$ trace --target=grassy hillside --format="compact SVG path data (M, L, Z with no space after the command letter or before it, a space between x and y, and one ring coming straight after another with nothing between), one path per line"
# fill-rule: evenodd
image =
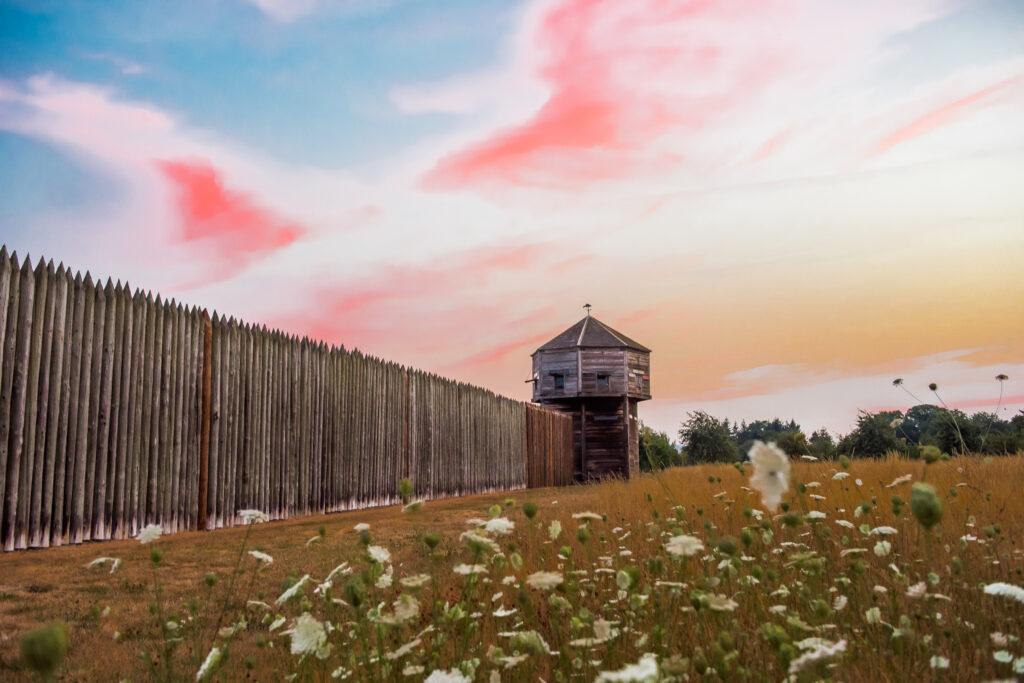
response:
M993 679L1024 673L1024 603L1010 596L985 593L986 584L1024 585L1023 457L940 462L854 461L846 471L834 463L795 462L782 510L768 512L750 482L751 469L716 466L676 469L626 482L490 494L427 503L415 510L376 509L212 532L176 534L144 545L135 540L8 554L0 557L0 651L5 679L27 678L18 650L22 633L54 620L66 622L71 646L57 673L72 679L193 679L214 646L222 657L211 678L277 680L297 671L299 680L366 679L417 680L443 669L450 680L592 680L607 672L647 677L778 680L790 673L809 679L833 676L848 681ZM922 480L934 486L943 507L941 519L928 531L910 506L912 484ZM113 574L110 561L87 569L89 562L103 556L122 560ZM270 565L247 551L256 549L274 558ZM353 527L370 524L362 535Z

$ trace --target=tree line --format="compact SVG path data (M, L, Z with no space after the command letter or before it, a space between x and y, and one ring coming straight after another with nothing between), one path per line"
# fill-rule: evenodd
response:
M1024 451L1024 409L1007 421L994 413L979 412L969 416L961 411L931 404L919 404L906 411L861 412L853 431L836 439L823 427L808 435L794 420L784 421L780 419L733 422L713 416L703 411L690 412L679 427L677 444L667 434L643 425L639 433L641 469L648 471L665 467L718 462L730 463L742 460L755 440L774 442L791 457L809 456L821 460L831 460L843 455L850 457L881 457L892 452L917 460L925 447L932 446L947 454L964 453L993 455L1012 454Z

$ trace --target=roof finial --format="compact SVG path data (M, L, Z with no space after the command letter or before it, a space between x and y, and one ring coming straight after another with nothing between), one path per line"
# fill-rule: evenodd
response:
M590 317L590 313L591 305L588 303L583 306L586 310L586 313L588 318Z

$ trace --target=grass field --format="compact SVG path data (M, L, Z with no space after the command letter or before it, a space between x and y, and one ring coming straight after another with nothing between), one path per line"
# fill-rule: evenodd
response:
M29 680L20 658L21 634L48 622L65 621L71 645L56 674L69 680L194 679L205 661L209 680L280 680L294 672L297 680L494 680L765 680L829 678L851 681L1012 679L1024 675L1024 589L1024 526L1024 457L940 461L853 461L848 470L835 463L794 462L783 511L767 511L745 472L729 466L681 468L624 482L488 494L425 503L416 510L378 509L159 538L149 544L127 541L6 554L0 558L0 679ZM936 513L924 503L911 510L911 486L922 480L934 485L944 512L929 531L914 514ZM86 568L98 556L122 560L114 574L110 562ZM247 551L256 549L274 558L270 565Z

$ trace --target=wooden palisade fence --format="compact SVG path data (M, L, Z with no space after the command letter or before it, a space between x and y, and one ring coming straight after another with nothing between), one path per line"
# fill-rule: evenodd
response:
M238 509L257 508L276 518L395 503L399 478L410 477L417 497L434 498L489 490L569 484L572 477L572 418L481 389L337 347L220 317L111 282L99 283L51 263L21 263L0 248L0 536L5 551L128 537L150 522L169 531L233 526Z

